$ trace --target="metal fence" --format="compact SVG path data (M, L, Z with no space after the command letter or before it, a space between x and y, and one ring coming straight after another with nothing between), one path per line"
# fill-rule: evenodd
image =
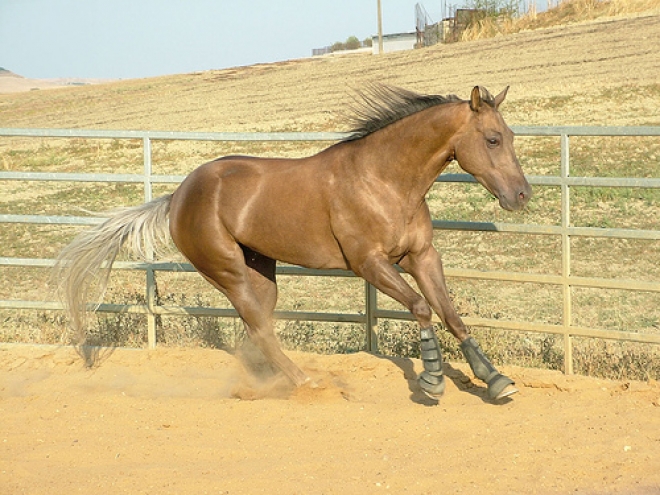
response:
M660 178L628 178L572 177L570 173L570 137L575 136L660 136L660 127L513 127L517 136L554 136L560 139L560 176L528 176L529 182L533 185L561 187L561 225L537 225L433 220L434 229L492 232L557 236L561 238L561 271L559 275L446 268L446 277L544 284L561 287L563 297L562 324L555 324L471 317L462 318L467 325L473 326L562 335L564 340L564 369L566 373L573 373L573 337L589 337L660 345L660 334L631 332L577 326L572 323L572 287L618 289L660 293L660 281L644 281L575 276L571 274L571 237L660 240L660 230L641 230L571 226L571 187L627 187L660 189ZM346 135L339 133L230 133L70 130L56 129L0 129L0 136L17 137L111 139L140 139L143 144L143 172L138 174L45 173L37 172L0 171L0 180L135 183L143 184L145 202L152 200L152 185L180 183L184 176L152 174L152 141L172 140L219 141L337 141ZM131 305L103 304L97 310L105 312L146 314L149 347L156 346L156 316L161 315L181 315L227 317L237 317L234 309L220 308L165 306L156 304L155 273L159 271L195 271L189 264L157 262L116 262L116 269L140 270L146 272L145 295L146 303ZM367 350L378 351L378 319L414 320L409 312L385 310L378 307L377 290L365 282L365 307L363 313L327 313L292 311L275 311L278 319L348 323L358 323L365 326ZM92 225L101 222L100 218L64 216L0 214L0 223L18 223L80 225ZM52 301L0 300L1 309L62 310L62 304ZM293 275L347 277L355 276L350 272L337 270L312 270L294 266L278 266L278 274ZM51 259L0 257L0 266L51 267L55 262ZM468 174L441 174L437 182L476 182Z

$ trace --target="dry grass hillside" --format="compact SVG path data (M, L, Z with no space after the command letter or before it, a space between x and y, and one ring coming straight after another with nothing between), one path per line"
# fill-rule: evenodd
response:
M511 124L586 124L623 125L660 123L660 53L655 40L660 37L660 14L628 16L517 33L512 35L379 56L365 55L297 60L271 64L71 88L0 95L0 127L30 127L236 131L341 130L345 128L341 113L351 101L353 90L370 81L380 81L424 92L457 94L466 98L472 85L482 85L497 91L510 84L509 98L504 110Z

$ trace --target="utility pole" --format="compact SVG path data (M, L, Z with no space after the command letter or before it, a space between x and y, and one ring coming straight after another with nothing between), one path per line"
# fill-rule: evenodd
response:
M381 0L377 0L377 4L378 26L378 43L379 49L378 54L382 54L384 49L383 46L383 36L382 21L382 17Z

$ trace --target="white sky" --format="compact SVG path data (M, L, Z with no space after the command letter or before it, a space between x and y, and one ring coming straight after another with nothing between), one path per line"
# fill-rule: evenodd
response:
M289 0L285 1L249 0L0 0L0 66L29 78L77 77L82 78L133 78L207 70L277 61L310 56L313 48L321 48L354 35L362 40L377 33L377 0ZM413 32L415 28L415 4L420 0L382 0L384 33ZM442 6L452 0L427 0L422 2L433 20L438 21L442 16Z

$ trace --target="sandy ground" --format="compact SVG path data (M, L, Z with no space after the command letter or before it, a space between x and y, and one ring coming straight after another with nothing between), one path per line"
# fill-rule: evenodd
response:
M421 366L417 360L389 359L367 354L323 356L291 352L291 356L321 385L316 389L292 390L276 377L259 382L246 373L238 359L222 351L201 349L114 350L103 355L99 366L89 371L72 349L0 344L0 494L126 493L229 494L268 493L297 494L407 493L530 494L660 494L660 387L658 383L618 382L563 375L556 372L503 367L521 388L519 394L498 404L489 401L465 364L447 364L448 388L439 404L421 396L414 379Z

